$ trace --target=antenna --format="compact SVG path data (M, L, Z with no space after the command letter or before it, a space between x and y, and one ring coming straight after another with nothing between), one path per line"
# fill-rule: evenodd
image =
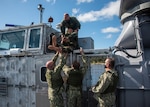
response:
M45 8L43 8L41 4L39 4L37 9L40 11L40 23L42 23L42 20L43 12Z

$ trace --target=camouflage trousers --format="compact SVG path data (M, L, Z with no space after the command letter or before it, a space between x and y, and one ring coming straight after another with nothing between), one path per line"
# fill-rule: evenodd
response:
M69 52L69 53L73 51L75 49L79 49L78 42L78 34L77 33L73 33L71 34L67 34L64 36L69 37L69 42L63 42L62 44L62 48L64 49L61 49L65 52Z
M114 93L107 93L109 94L100 95L97 99L99 103L98 103L97 107L115 107L115 103L116 97Z
M62 93L63 89L61 88L56 88L54 89L50 88L49 87L48 92L49 97L50 107L64 107L64 105Z
M69 89L67 92L67 99L68 97L67 106L70 107L81 107L81 99L82 101L81 96L81 90L79 89Z

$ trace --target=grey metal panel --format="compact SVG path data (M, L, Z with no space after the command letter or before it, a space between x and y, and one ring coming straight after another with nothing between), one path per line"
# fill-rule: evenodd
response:
M142 56L138 58L133 58L127 57L127 55L122 52L117 52L115 57L117 69L119 74L119 80L117 98L117 103L118 107L150 107L150 103L148 100L150 97L150 84L149 71L149 67L147 67L147 61L145 61L142 57ZM128 50L129 52L134 54L137 51L135 50Z
M144 56L147 61L147 64L150 65L150 56L149 52L150 54L150 49L149 48L145 48L144 51Z
M115 46L119 46L125 48L131 49L135 49L136 45L135 37L133 36L135 36L134 32L135 34L134 29L134 20L131 20L125 23L124 24L123 29L118 39L116 40L115 45Z
M35 86L35 73L31 71L33 70L35 66L33 66L31 66L35 64L34 63L34 59L33 61L32 57L5 57L1 59L0 58L0 66L4 69L0 69L0 75L5 78L8 78L8 85L7 83L8 90L8 94L9 95L0 97L0 107L21 107L19 106L26 107L35 107L35 92L34 88L31 87L34 86ZM4 60L4 63L2 62L1 61ZM33 64L31 65L31 62Z
M123 23L125 19L130 17L136 13L137 11L137 13L141 11L148 11L146 10L150 9L150 1L148 0L121 0L120 5L120 11L119 15L121 19L121 20Z
M143 45L144 48L150 48L150 42L149 44L150 39L150 35L149 37L150 31L150 14L141 14L143 15L139 15L138 18L139 22L137 23L139 23L137 27L135 24L135 20L134 22L135 19L131 19L125 22L123 28L123 29L118 39L116 40L115 45L116 46L118 46L129 49L135 49L137 47L136 44L136 40L141 40L143 44L140 45ZM136 38L136 34L135 31L137 28L141 38L140 39Z
M147 104L146 103L149 105L149 102L146 102L144 97L145 96L145 92L142 90L135 90L137 89L133 90L129 90L125 89L126 90L119 90L118 97L119 102L117 103L117 107L150 107L145 105Z
M150 1L148 0L121 0L120 11L120 16L131 9L142 3Z
M146 14L148 15L143 15L139 16L139 26L140 30L139 28L141 36L143 43L144 48L150 48L150 35L149 37L150 31L150 14Z
M43 93L42 91L40 92L36 93L36 107L50 107L48 97L47 88L45 92L45 89Z
M90 37L86 37L82 38L79 38L78 40L79 46L83 48L84 49L94 49L94 42L92 38Z

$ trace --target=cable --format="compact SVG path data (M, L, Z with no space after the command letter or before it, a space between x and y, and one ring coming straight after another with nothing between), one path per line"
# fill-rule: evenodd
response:
M137 52L137 56L136 54L135 56L130 54L122 47L115 46L113 47L114 53L114 54L118 51L122 51L123 52L128 56L133 58L137 58L141 56L143 53L144 52ZM140 53L140 54L139 55L139 53Z

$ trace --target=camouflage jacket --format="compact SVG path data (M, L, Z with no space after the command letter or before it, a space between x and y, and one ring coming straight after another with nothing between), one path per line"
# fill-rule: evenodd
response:
M117 72L116 72L112 70L110 71L105 71L100 77L96 85L94 85L96 86L92 88L92 92L94 92L94 98L99 102L98 105L100 107L111 107L115 106L116 98L115 93L116 85L117 87L118 77Z
M108 71L105 71L100 77L96 85L92 88L92 92L101 94L105 94L114 92L117 85L118 79L118 75L116 71L112 70Z
M47 82L49 87L54 88L55 88L59 87L63 85L63 80L61 76L61 71L63 66L65 65L66 61L66 57L64 57L63 54L60 58L59 64L53 69L55 70L51 70L47 69L46 74L45 74ZM55 64L58 57L58 55L55 55L52 60L54 61Z
M81 87L82 83L83 77L85 74L87 70L87 64L85 56L82 55L82 60L83 64L82 68L81 66L79 70L75 70L74 68L66 66L63 67L63 70L66 75L68 79L67 80L67 84L70 85L75 86L75 87L77 86Z
M68 21L63 20L61 23L61 34L62 32L65 36L65 28L71 28L73 30L80 29L81 25L80 22L75 18L77 17L70 17L70 20Z

